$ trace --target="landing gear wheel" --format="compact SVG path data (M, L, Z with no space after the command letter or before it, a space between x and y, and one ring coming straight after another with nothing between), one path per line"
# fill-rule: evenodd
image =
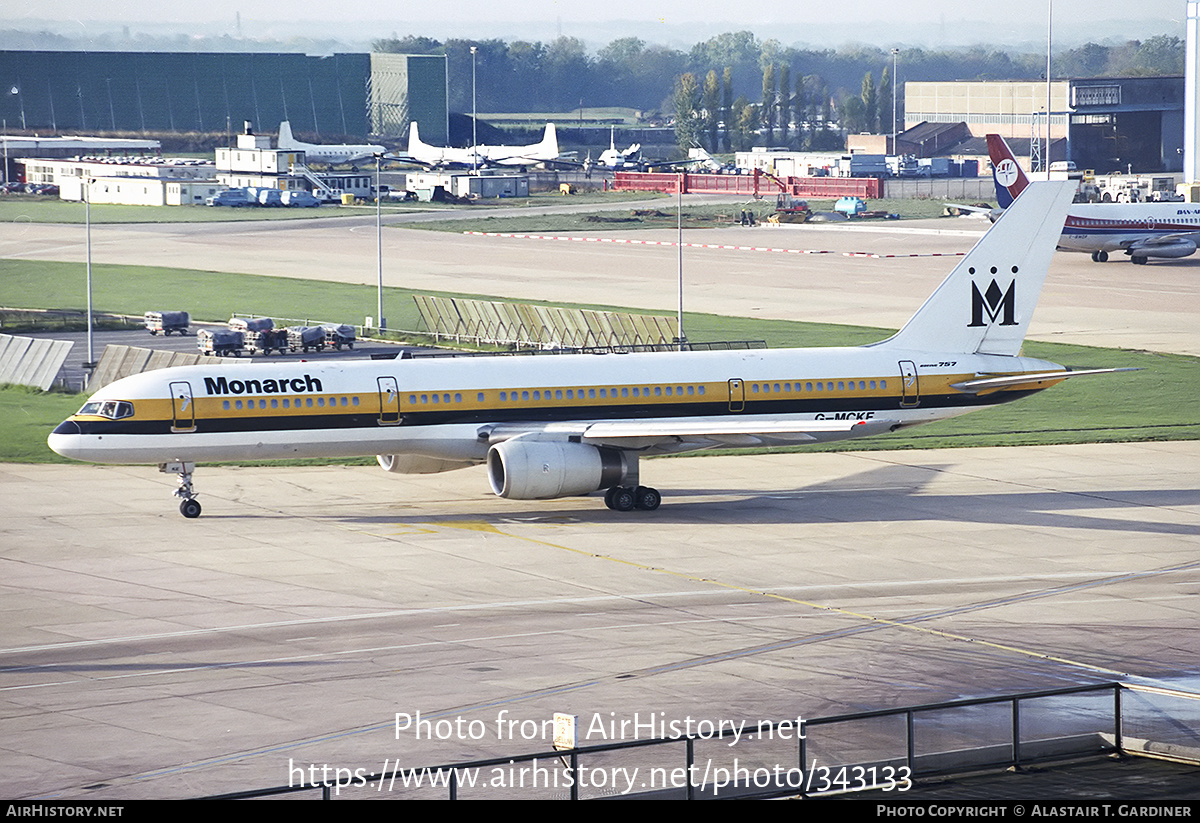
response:
M613 487L608 490L605 495L605 502L607 507L613 510L621 512L626 512L631 511L635 508L637 499L633 489L625 487Z
M180 512L185 518L192 519L198 518L201 513L201 505L199 501L193 498L181 501L180 506Z
M1106 263L1109 258L1108 252L1104 250L1100 250L1095 253L1094 258L1096 262L1102 263Z
M661 503L661 495L655 488L640 486L635 491L635 504L637 509L648 511L652 511L657 509Z
M1143 256L1130 256L1131 263L1138 265L1145 265L1147 262L1147 258Z

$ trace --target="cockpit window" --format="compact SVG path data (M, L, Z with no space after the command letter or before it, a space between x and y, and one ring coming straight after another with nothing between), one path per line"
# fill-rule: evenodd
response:
M77 414L82 415L100 416L115 420L133 416L134 412L132 403L125 401L117 401L108 400L104 401L90 401L83 406Z

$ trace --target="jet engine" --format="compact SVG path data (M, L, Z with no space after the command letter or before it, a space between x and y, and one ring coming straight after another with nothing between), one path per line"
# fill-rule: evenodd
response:
M637 483L637 456L614 448L593 446L576 442L532 440L517 438L494 445L489 451L487 461L489 482L494 493L501 497L513 499L544 499L586 494L596 490Z
M1188 256L1194 253L1198 246L1191 240L1181 239L1169 243L1144 245L1131 249L1129 253L1134 258L1158 257L1169 258L1179 258Z

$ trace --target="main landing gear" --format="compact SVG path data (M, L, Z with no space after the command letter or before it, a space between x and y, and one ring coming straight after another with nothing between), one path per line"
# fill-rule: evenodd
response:
M632 487L625 487L617 486L607 490L605 494L605 503L608 508L616 511L627 512L636 509L652 511L658 508L661 503L661 494L654 488L642 486Z
M160 471L166 473L177 473L180 479L178 488L174 492L174 496L181 498L180 512L185 518L194 519L200 516L202 510L201 503L197 500L192 483L192 474L195 467L194 463L173 462L159 465Z

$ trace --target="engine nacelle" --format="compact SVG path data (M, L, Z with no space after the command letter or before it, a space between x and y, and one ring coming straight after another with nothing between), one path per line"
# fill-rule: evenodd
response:
M412 454L386 454L377 456L377 461L384 470L391 473L414 474L425 474L445 472L469 467L478 463L457 461Z
M1168 244L1158 244L1142 246L1131 250L1130 254L1134 257L1148 257L1181 258L1193 254L1197 248L1196 243L1190 240L1178 240Z
M613 448L592 446L575 442L531 440L516 438L495 445L489 450L487 460L489 482L494 493L501 497L513 499L545 499L584 494L618 485L637 485L637 455Z

